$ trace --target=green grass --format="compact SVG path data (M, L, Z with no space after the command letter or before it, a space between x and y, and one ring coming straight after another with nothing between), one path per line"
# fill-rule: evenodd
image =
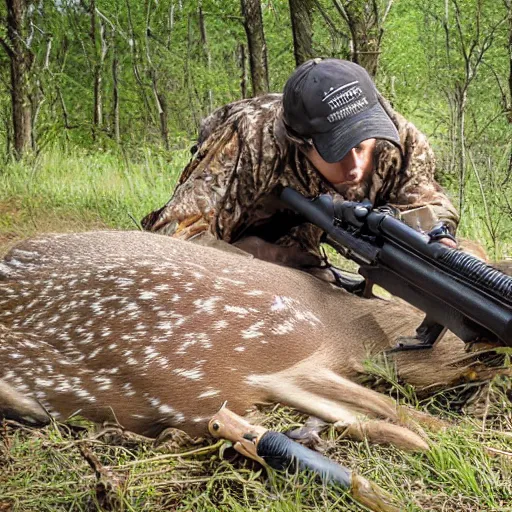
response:
M24 236L40 231L84 229L103 226L124 229L137 229L137 224L144 215L162 206L170 197L178 177L190 157L188 151L176 151L166 157L147 148L143 153L143 158L137 162L130 161L115 153L91 153L78 149L73 153L63 154L56 149L43 154L29 163L7 165L0 174L0 232Z
M207 441L196 445L171 442L156 448L150 440L123 435L97 435L91 425L80 425L75 419L72 426L54 424L42 430L24 429L8 423L0 427L0 511L99 511L103 485L112 486L109 496L115 496L115 510L136 511L184 510L213 511L359 511L364 510L344 494L296 475L266 474L260 467L226 450L222 457L218 445L210 446ZM453 422L454 426L443 433L431 433L432 449L428 454L407 454L395 448L372 446L347 440L332 427L323 434L325 454L376 482L398 498L404 511L512 511L512 395L510 379L499 377L483 386L443 391L429 397L418 397L413 389L398 381L392 367L370 361L366 369L396 398L417 408L439 414ZM65 155L55 148L29 163L6 165L0 174L0 253L19 238L43 231L71 231L106 227L130 229L147 213L162 206L170 197L178 176L189 158L188 150L165 155L146 149L138 162L131 161L116 153L89 153L79 150ZM475 197L463 220L463 233L483 242L502 256L510 250L511 219L501 219L498 246L488 235L488 218L478 203L478 190L470 192ZM265 411L265 426L281 430L300 424L305 418L290 409L276 407ZM100 481L80 448L86 446L110 475Z
M155 448L150 440L121 435L98 437L91 427L84 430L56 424L39 431L16 428L11 423L3 427L0 474L0 511L3 503L9 503L14 511L100 510L98 503L102 496L97 477L81 453L80 445L96 456L102 468L109 470L109 476L102 482L112 482L117 510L135 511L178 510L269 510L277 512L335 510L357 511L364 510L342 492L335 489L323 488L314 481L298 475L286 475L275 472L269 475L256 465L227 450L222 459L219 454L219 445L179 446L172 442ZM402 505L401 510L415 512L422 510L445 511L512 511L512 437L497 431L482 431L477 421L466 419L443 433L431 434L432 448L427 454L408 454L394 448L373 446L345 439L332 427L323 436L326 455L378 483L393 494ZM267 410L267 426L283 430L305 419L287 408Z

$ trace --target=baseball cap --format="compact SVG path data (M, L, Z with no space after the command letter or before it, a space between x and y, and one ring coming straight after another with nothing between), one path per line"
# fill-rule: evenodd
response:
M370 76L364 68L352 62L338 59L312 59L299 66L286 82L283 93L284 121L286 125L299 135L311 138L320 156L329 163L340 161L351 149L367 139L373 138L389 140L400 147L400 141L397 129L379 102L377 90Z

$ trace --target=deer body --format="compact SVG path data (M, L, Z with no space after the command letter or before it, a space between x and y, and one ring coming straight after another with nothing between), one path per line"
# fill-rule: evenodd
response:
M354 382L364 373L363 360L391 346L397 336L411 334L421 319L421 314L402 303L358 298L300 271L158 235L136 232L94 232L77 234L49 235L23 242L11 251L0 265L0 415L35 423L44 422L47 411L62 420L75 413L98 422L115 419L128 430L153 436L168 427L178 427L193 435L206 434L208 421L226 400L231 410L242 414L257 402L278 401L327 420L353 428L356 437L361 435L360 418L374 417L398 423L404 420L394 401ZM420 364L416 353L397 354L396 362L400 375L411 384L423 386L452 381L461 377L460 360L465 357L464 344L453 336L444 338L430 353L423 353ZM404 437L405 428L388 435ZM373 430L388 429L382 421Z

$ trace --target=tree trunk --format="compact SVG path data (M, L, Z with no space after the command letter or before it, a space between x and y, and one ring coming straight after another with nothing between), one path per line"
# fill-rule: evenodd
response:
M466 178L466 152L465 129L465 118L467 103L467 88L460 84L455 85L455 95L457 122L457 158L459 170L459 211L461 215L463 213Z
M387 0L385 8L379 8L378 3L374 0L333 0L335 6L338 11L348 26L351 34L351 60L356 63L364 67L373 78L377 74L378 67L381 50L381 43L384 30L384 24L394 0Z
M113 127L114 137L117 143L121 142L120 141L120 123L119 100L119 81L118 77L119 69L119 61L117 52L117 48L115 48L114 53L112 64L113 93L113 110L112 114L113 120Z
M263 24L261 5L260 0L241 0L242 14L244 18L244 25L247 36L253 96L263 95L269 91L269 83L267 59L267 52Z
M247 90L247 72L246 59L247 61L245 45L243 43L238 46L238 59L241 72L240 77L240 84L242 100L248 97Z
M289 0L290 13L294 45L294 51L295 61L297 66L314 57L312 46L312 13L314 4L313 0Z
M201 42L208 71L208 78L211 79L211 65L212 63L210 50L209 49L207 36L206 27L202 6L200 1L198 11L199 23ZM214 102L213 97L213 92L210 86L207 93L208 111L209 115L213 110L213 106Z
M94 97L93 114L93 140L97 132L103 125L103 108L102 85L102 76L104 64L108 49L108 47L105 36L105 24L102 18L97 24L96 17L96 4L95 0L91 0L90 9L91 22L90 31L90 36L93 52L93 70L94 78L93 93ZM99 23L99 38L98 35L97 26Z
M0 42L10 58L11 92L12 114L15 157L19 159L32 148L32 118L30 98L29 75L33 60L33 55L27 44L25 36L25 20L27 12L27 0L6 0L7 10L7 33L9 44L0 37Z

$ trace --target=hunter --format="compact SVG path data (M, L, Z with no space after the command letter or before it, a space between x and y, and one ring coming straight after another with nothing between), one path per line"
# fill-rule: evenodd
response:
M335 59L312 59L298 67L287 81L283 94L270 94L234 102L216 110L202 122L197 145L192 149L193 157L182 173L173 195L167 204L144 218L141 225L146 230L183 239L223 240L259 258L305 270L321 278L351 289L355 282L329 264L321 248L322 231L315 226L303 222L280 202L279 194L284 186L291 186L309 198L322 193L340 194L344 199L356 201L370 200L374 206L391 205L403 213L429 206L435 221L422 221L413 215L413 227L429 232L435 222L442 222L451 234L455 233L459 219L458 213L443 190L435 180L435 158L427 139L414 125L392 109L380 95L367 72L356 63ZM448 236L440 240L450 246L457 246Z

